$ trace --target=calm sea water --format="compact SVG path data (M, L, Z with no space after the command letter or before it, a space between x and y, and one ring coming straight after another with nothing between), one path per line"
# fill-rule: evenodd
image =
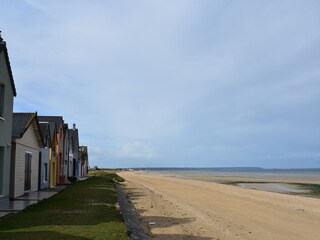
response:
M165 176L171 176L185 178L198 178L199 176L208 177L238 177L261 178L277 179L280 178L299 178L316 179L320 179L320 169L274 169L252 168L150 168L148 169L142 169L152 173Z

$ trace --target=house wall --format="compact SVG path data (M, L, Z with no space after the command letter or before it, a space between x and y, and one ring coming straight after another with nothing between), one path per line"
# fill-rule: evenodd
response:
M69 170L68 174L70 177L74 176L74 166L73 155L72 142L70 142L69 145L69 151L68 149L69 154L68 159L69 157ZM71 141L72 141L70 137L69 139Z
M42 148L41 151L41 159L39 162L39 190L41 190L49 187L49 176L50 164L49 157L50 157L48 148Z
M49 182L49 186L52 188L56 186L57 184L57 167L55 155L53 153L52 148L50 151L50 167Z
M77 177L81 177L81 160L79 159L77 160L76 161L76 175Z
M69 158L69 163L68 176L71 177L73 176L73 170L74 172L73 168L73 164L74 166L73 162L73 158L71 155Z
M7 65L5 55L2 50L0 53L0 83L3 87L3 91L4 95L0 97L2 99L0 104L2 109L0 120L0 180L0 199L9 197L10 173L11 146L11 138L13 111L13 100L14 96Z
M75 176L77 177L81 177L81 162L79 148L79 144L78 129L74 129L74 139L73 137L74 145L73 156L75 164Z
M68 179L69 175L69 143L68 139L69 139L68 131L65 131L64 138L64 145L63 149L64 155L63 160L64 158L64 166L65 164L63 175L65 175Z
M58 141L58 151L56 156L57 168L58 169L57 174L57 184L65 184L67 183L67 179L66 172L65 170L67 166L64 163L64 158L63 160L64 155L63 148L64 143L63 138L63 124L61 124L58 129L57 139Z
M16 139L13 145L14 148L13 151L14 152L12 162L13 162L12 175L12 179L10 193L10 197L15 198L24 195L25 173L25 155L27 152L32 154L32 158L31 169L32 169L31 176L31 187L30 191L38 191L39 171L39 154L41 150L40 147L41 147L37 138L36 131L36 125L34 121L26 131L21 139Z
M87 162L88 161L84 160L81 165L81 177L86 177L87 176L87 172L88 168Z
M49 183L49 187L52 188L56 186L57 184L57 167L56 154L58 150L57 143L55 135L52 141L52 148L50 148L49 154L50 162L50 166Z

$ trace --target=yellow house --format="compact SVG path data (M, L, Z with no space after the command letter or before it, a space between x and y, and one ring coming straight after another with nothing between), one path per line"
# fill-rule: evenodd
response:
M56 169L56 160L55 156L54 151L53 152L51 148L50 150L50 172L49 185L51 188L56 186L57 182Z
M66 182L66 175L65 177L63 169L64 171L63 147L63 124L64 122L62 116L39 116L39 122L45 122L50 124L50 131L52 135L52 147L50 155L50 187L53 187L60 184L65 184Z
M40 125L44 124L48 125L50 137L50 144L46 144L49 149L49 187L51 188L56 186L57 184L57 163L56 159L57 147L57 143L56 124L53 122L51 122L45 121L40 118L40 122L39 120Z
M55 123L53 122L49 122L50 128L50 132L52 135L51 142L52 140L52 146L49 151L50 167L49 181L49 185L51 188L56 186L57 184L57 169L56 152L58 151L57 148L57 137Z

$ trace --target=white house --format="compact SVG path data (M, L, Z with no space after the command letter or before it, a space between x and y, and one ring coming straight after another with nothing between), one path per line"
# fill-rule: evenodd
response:
M39 158L41 150L44 146L40 127L39 122L37 118L37 113L13 113L12 140L11 166L10 197L15 198L23 195L29 192L38 190L39 176Z

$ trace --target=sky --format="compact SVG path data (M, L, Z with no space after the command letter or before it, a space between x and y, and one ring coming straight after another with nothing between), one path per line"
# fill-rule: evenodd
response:
M76 123L80 136L80 145L88 145L90 166L131 168L136 167L253 167L276 168L320 168L320 1L304 0L227 1L211 0L123 0L119 1L97 0L1 0L0 29L7 45L17 92L14 105L14 112L38 112L38 115L52 115L63 116L70 128Z

